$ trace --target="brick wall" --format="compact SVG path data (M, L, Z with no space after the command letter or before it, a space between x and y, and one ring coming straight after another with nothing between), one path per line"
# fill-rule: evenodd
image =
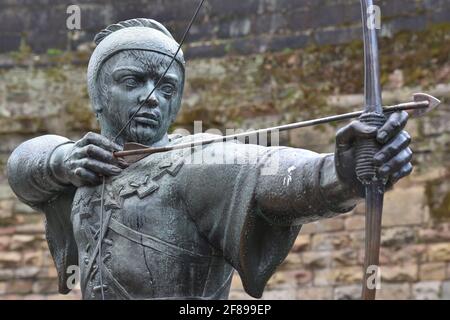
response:
M356 0L255 0L237 1L207 0L189 36L189 43L192 48L189 52L190 57L218 57L231 52L242 54L300 48L313 44L317 45L343 43L360 38L360 2ZM178 40L184 31L196 7L197 0L125 0L121 1L103 0L56 1L46 0L0 0L0 52L18 50L22 38L27 40L34 52L45 52L50 48L63 49L74 48L83 43L91 41L96 33L110 23L136 17L151 17L165 23ZM381 7L383 22L383 34L387 36L403 30L424 30L428 25L448 21L449 0L384 0L375 2ZM72 4L80 5L81 12L81 29L78 33L68 32L66 25L67 14L65 9Z
M361 109L363 83L362 48L358 1L261 0L233 1L210 1L193 29L186 52L193 59L188 60L186 93L177 126L191 128L193 120L203 120L203 128L255 128ZM82 30L76 34L65 31L67 1L21 0L0 0L0 124L0 299L45 299L79 298L79 290L65 297L57 294L56 273L45 241L43 216L16 200L6 181L4 166L13 148L26 139L49 132L77 139L88 130L99 130L90 110L85 84L86 62L91 50L89 43L95 31L114 21L139 16L151 16L167 23L179 38L195 5L195 1L120 1L78 1L82 9ZM450 1L381 0L383 19L380 47L384 104L410 100L411 94L420 91L428 92L443 100L442 107L425 118L412 120L407 126L413 140L415 172L386 195L382 239L382 288L378 297L389 299L450 299L450 181L449 177L450 131L449 127L450 75L450 19L448 12ZM364 207L358 206L354 212L304 226L289 256L269 282L264 298L311 299L351 299L359 297L362 272L364 225ZM337 126L321 126L314 128L291 131L281 137L281 144L310 149L319 152L333 151L333 138ZM235 276L231 298L249 298L242 290L239 279ZM56 49L71 48L63 53ZM21 38L26 40L19 48Z

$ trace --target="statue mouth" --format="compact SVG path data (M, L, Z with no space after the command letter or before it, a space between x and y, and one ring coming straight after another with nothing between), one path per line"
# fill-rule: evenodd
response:
M135 121L141 124L147 125L150 126L158 126L160 122L160 116L157 115L157 114L149 112L140 112L142 113L138 113L133 119Z

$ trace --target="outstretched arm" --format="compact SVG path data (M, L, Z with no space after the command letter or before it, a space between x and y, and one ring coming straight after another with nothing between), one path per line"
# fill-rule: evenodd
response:
M264 217L267 221L276 225L300 225L324 218L329 218L351 210L361 198L353 188L340 180L335 169L333 154L319 154L305 150L293 148L283 148L272 152L266 161L270 163L277 162L278 170L275 174L259 175L255 196L258 213Z
M301 224L324 218L331 217L341 213L350 211L364 196L364 188L355 175L355 141L359 138L375 137L382 147L379 153L375 155L374 161L379 168L379 175L386 179L388 188L412 171L411 159L413 154L409 147L410 139L408 133L403 130L409 117L406 112L392 114L383 127L379 129L365 125L358 121L354 121L337 132L336 139L336 150L334 154L322 155L299 149L282 149L275 153L279 167L277 174L272 175L260 176L256 194L257 204L264 217L275 224Z

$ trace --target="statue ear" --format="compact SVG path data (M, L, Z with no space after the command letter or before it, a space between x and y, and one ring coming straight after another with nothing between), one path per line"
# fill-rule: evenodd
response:
M98 116L99 115L103 112L103 107L98 105L96 106L94 106L94 110L96 115Z
M91 100L92 108L92 109L95 114L97 118L97 120L102 113L103 111L103 106L101 106L98 102L92 101Z
M103 112L103 108L101 94L99 91L99 87L95 88L90 92L94 93L90 96L91 107L97 118Z

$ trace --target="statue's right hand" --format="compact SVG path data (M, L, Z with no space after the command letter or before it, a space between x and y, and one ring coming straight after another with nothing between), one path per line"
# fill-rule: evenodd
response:
M122 170L128 166L126 162L113 156L113 152L122 150L121 146L108 140L107 138L97 133L90 132L71 146L66 152L63 158L63 165L66 178L74 185L78 187L85 185L99 185L102 181L102 176L111 176L120 174Z

